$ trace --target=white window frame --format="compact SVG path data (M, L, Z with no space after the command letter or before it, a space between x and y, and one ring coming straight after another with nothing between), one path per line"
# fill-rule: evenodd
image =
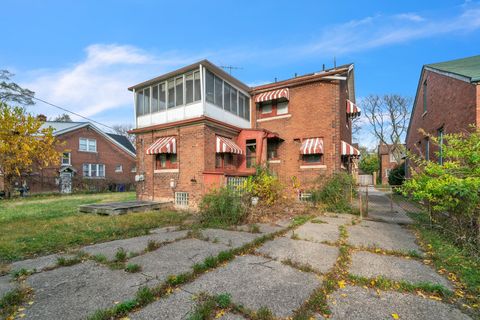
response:
M96 139L83 138L79 138L79 151L84 152L97 152L97 143ZM82 140L84 140L85 141L86 149L82 149ZM94 147L93 150L89 150L92 148L90 147Z
M67 166L71 165L71 152L63 152L62 155L61 162L61 166ZM68 159L68 163L64 163L65 158L66 159ZM68 158L66 158L63 156L68 155Z
M189 193L187 192L175 192L175 205L181 207L188 207L189 203Z
M105 164L96 164L84 163L82 166L82 173L84 178L105 178L106 174L106 169ZM88 166L88 172L86 176L85 173L84 166ZM100 167L101 169L102 167L103 175L99 175L100 171ZM92 171L96 171L96 175L94 176L92 176ZM93 167L96 170L92 170Z
M123 172L123 165L119 164L120 165L116 165L115 170L116 173L120 173Z

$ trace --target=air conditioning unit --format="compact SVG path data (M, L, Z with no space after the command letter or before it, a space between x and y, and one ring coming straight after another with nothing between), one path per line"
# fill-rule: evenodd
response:
M135 181L137 182L144 181L145 179L144 175L142 174L138 175L135 175Z

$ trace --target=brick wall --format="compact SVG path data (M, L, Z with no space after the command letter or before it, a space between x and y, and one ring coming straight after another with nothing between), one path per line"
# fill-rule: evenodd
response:
M59 152L71 152L71 165L77 171L73 179L80 180L83 176L83 163L101 164L105 164L105 177L96 182L102 181L105 183L128 184L133 184L135 175L132 171L136 164L135 158L94 130L88 127L84 127L64 134L56 138L64 143L58 149ZM30 179L29 186L32 193L38 192L59 191L55 183L55 179L58 175L59 165L46 168L35 174ZM79 151L79 138L96 139L97 145L97 152L87 152ZM122 165L123 172L115 172L116 165ZM98 179L87 179L92 181Z
M425 150L425 136L417 131L421 128L430 134L437 135L437 130L443 126L445 133L459 132L464 130L468 130L470 124L479 124L478 120L479 114L476 109L480 106L478 94L478 86L450 77L426 70L424 70L419 84L416 100L416 107L413 112L406 144L407 144L407 149L414 153L419 153L423 155ZM427 83L427 112L424 114L423 105L423 84L426 79ZM438 150L431 145L430 158L435 159L434 152Z

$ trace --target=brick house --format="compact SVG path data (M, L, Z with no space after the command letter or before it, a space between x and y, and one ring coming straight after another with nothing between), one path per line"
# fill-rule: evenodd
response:
M470 130L471 125L478 127L480 123L480 55L471 57L439 63L424 65L421 72L406 138L406 147L408 151L421 155L427 159L442 161L441 151L439 147L432 146L428 138L418 130L422 130L441 139L444 133L452 133ZM407 161L407 167L412 164Z
M243 178L255 173L255 164L266 164L293 193L308 188L322 173L327 175L342 170L352 171L355 167L355 158L359 156L358 150L351 145L351 118L359 115L360 109L355 105L353 64L251 88L208 61L202 61L130 87L135 99L136 128L132 131L137 137L138 198L145 200L174 200L177 205L195 207L203 194L212 188L227 184L240 184ZM300 183L300 188L293 190L292 178Z
M30 174L18 182L18 186L25 183L31 193L50 192L60 191L66 193L79 189L103 190L107 188L114 190L124 190L132 187L135 182L136 162L135 148L129 140L123 136L104 132L89 122L61 122L47 121L42 124L42 128L52 126L54 135L62 144L59 150L63 155L59 166L49 167Z
M381 176L381 185L389 185L388 178L391 170L398 166L400 164L398 159L395 155L393 145L385 144L380 144L378 147L379 169L379 173Z

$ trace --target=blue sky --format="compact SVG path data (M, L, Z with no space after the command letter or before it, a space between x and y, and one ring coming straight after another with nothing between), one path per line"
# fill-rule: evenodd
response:
M15 80L37 92L38 97L71 109L106 124L133 123L133 110L131 93L126 90L128 86L201 59L206 58L217 64L242 67L232 74L247 84L258 84L291 77L296 73L300 74L321 70L323 64L332 68L334 56L338 65L351 62L355 63L357 99L372 94L396 93L414 96L421 65L480 54L480 1L409 1L227 1L47 1L2 0L2 16L0 26L3 31L0 49L0 68L10 70L16 74ZM62 111L38 103L30 111L54 116Z

